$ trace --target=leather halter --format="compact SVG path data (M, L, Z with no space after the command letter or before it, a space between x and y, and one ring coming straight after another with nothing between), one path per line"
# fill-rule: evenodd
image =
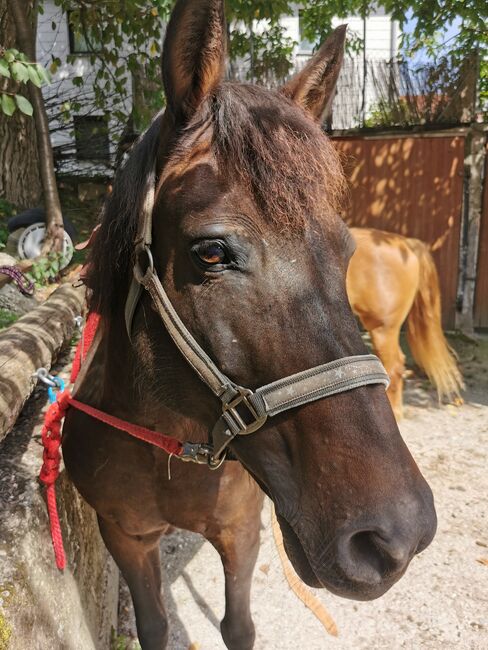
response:
M208 444L185 443L180 459L209 465L213 469L219 467L226 458L228 446L236 436L251 434L261 428L268 418L290 409L328 396L371 384L382 384L387 388L390 380L379 359L374 355L362 355L345 357L292 375L263 386L254 391L236 384L223 373L201 347L178 316L155 270L151 252L152 234L152 215L154 203L154 186L151 182L143 207L135 244L135 260L134 272L125 307L125 318L127 330L130 340L134 313L143 290L148 290L155 307L167 330L180 352L199 377L220 401L222 406L222 413L212 430ZM145 256L147 264L144 269L141 263Z

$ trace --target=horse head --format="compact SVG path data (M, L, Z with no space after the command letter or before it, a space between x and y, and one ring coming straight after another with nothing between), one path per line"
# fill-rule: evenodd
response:
M367 353L346 295L346 269L355 245L338 214L345 183L339 158L320 126L320 118L332 98L343 57L345 27L339 27L309 61L305 68L279 91L224 81L227 42L223 0L178 0L167 29L163 57L163 78L168 107L149 132L158 139L154 149L154 201L151 238L154 267L177 313L208 356L234 383L252 389L336 359ZM300 577L311 586L324 587L343 596L364 600L382 595L404 572L413 556L431 543L436 523L432 494L401 437L382 384L355 388L287 411L268 421L261 431L233 439L229 449L274 502L288 555ZM150 296L143 296L134 314L132 342L140 360L140 371L155 400L181 417L185 432L204 441L219 414L219 403L188 365L154 311Z

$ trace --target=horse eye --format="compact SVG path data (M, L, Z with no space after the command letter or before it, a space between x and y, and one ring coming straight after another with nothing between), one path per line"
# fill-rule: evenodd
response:
M200 262L201 262L207 266L223 265L228 263L229 259L226 251L223 245L217 242L203 242L194 247L194 252L197 256Z

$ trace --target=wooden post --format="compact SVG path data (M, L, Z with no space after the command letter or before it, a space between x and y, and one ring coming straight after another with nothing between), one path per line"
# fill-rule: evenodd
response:
M478 258L480 228L486 148L485 147L487 129L485 125L474 123L471 127L471 131L466 140L466 152L465 165L469 168L467 200L468 204L465 208L463 219L463 230L465 234L462 239L461 249L460 310L457 314L456 326L467 334L472 334L474 330L474 304Z
M24 404L37 384L37 379L32 376L39 367L50 368L60 350L71 338L75 329L74 317L84 312L85 293L84 288L75 288L70 284L65 284L56 290L43 305L25 315L0 335L0 442L13 426Z

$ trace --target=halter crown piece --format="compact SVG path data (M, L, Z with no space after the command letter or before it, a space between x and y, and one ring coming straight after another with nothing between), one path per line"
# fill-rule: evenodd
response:
M128 334L130 339L134 313L143 290L147 290L159 315L171 337L183 356L200 378L222 403L222 414L211 431L209 444L184 443L180 459L209 465L213 469L218 468L226 458L228 445L236 436L254 433L262 427L268 418L290 409L328 396L370 384L382 384L387 388L390 380L379 359L374 355L362 355L345 357L295 374L263 386L253 391L235 384L220 370L198 343L180 319L167 295L155 270L151 252L152 234L152 214L154 202L154 183L148 190L135 243L135 259L134 274L125 305L125 317ZM145 257L146 262L145 269L141 263Z

